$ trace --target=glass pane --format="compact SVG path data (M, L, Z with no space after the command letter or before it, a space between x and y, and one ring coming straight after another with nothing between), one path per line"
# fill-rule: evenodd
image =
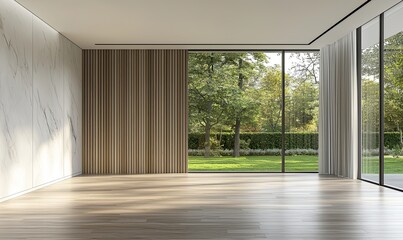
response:
M319 52L288 52L285 56L286 81L285 82L285 116L286 122L285 126L286 130L285 140L286 148L285 166L287 172L299 172L304 171L309 172L313 171L318 172L318 127L319 105L319 60L320 56Z
M243 52L202 52L202 53L189 53L189 171L277 172L281 171L281 102L282 98L281 67L281 53Z
M376 18L362 27L362 49L361 53L362 61L362 74L361 91L362 97L361 101L362 107L362 170L362 178L370 180L375 182L379 182L379 121L380 117L379 98L380 98L379 91L379 18Z
M385 132L384 136L385 140L385 160L384 164L385 168L385 184L403 189L403 153L402 149L403 125L403 5L402 3L386 12L384 16L385 29L384 58L385 62L384 83L384 94Z

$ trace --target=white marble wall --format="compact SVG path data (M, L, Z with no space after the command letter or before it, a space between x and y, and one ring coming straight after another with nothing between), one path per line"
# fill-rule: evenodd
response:
M82 172L82 50L65 38L63 38L64 54L64 123L64 176L66 176L77 173Z
M63 50L61 36L36 17L34 17L33 22L33 97L34 101L33 116L33 172L34 176L33 178L35 186L43 184L63 176L63 97Z
M0 0L0 198L11 194L20 192L32 187L32 111L33 107L32 98L32 15L26 13L25 9L15 6L14 1Z
M12 0L0 0L0 199L40 186L73 174L81 173L81 135L82 89L81 50L67 39Z

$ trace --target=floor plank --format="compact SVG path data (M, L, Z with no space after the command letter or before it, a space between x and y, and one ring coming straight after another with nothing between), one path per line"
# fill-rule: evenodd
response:
M403 193L364 182L330 177L321 177L315 174L209 173L140 175L120 176L83 176L72 178L45 188L5 202L0 203L0 239L403 239Z

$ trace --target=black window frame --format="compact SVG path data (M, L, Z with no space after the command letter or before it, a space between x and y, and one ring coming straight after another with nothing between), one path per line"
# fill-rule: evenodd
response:
M285 129L285 83L286 79L285 58L286 53L305 52L319 52L320 54L320 49L189 49L188 53L209 52L253 52L276 53L281 53L281 64L282 75L281 73L282 81L282 102L281 106L282 116L282 131L281 129L282 136L281 143L282 147L281 152L281 171L266 171L262 172L242 171L189 171L192 173L299 173L297 174L304 173L314 173L318 174L319 169L318 167L318 171L286 171L286 167L285 163L286 159L285 134L286 134Z
M384 31L385 27L384 20L384 13L397 6L401 2L399 2L369 21L367 23L371 21L376 18L379 18L379 88L379 109L380 113L379 122L379 174L378 172L379 182L376 182L369 179L365 179L362 175L362 102L362 97L362 28L366 23L361 26L356 29L356 55L357 83L358 117L358 140L358 174L357 172L358 179L369 183L392 189L403 192L403 188L400 188L385 184L385 167L384 155L385 157L384 148L384 131L385 119L384 112L385 114L384 97L384 85L385 81L384 76L384 46L385 40Z

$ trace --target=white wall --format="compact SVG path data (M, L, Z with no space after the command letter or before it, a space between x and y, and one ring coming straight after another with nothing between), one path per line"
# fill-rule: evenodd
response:
M82 157L82 133L82 50L14 1L10 0L0 0L0 201L17 194L74 175L81 173Z

